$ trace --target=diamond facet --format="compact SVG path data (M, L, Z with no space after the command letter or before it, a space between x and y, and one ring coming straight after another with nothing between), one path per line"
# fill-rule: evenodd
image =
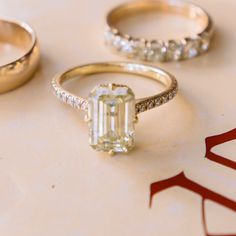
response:
M90 93L89 98L89 104L88 111L90 135L89 140L90 144L95 150L109 152L126 152L131 149L134 145L134 132L135 110L135 98L133 93L131 89L126 86L111 84L106 85L102 85L98 86Z
M133 55L135 51L135 49L132 41L128 39L121 39L120 45L121 43L121 49L120 47L121 52L125 53L127 56L133 56Z
M180 42L172 40L170 40L168 44L167 54L165 55L167 55L167 59L170 60L174 60L176 61L181 59L182 58L183 50L183 44Z
M186 44L185 47L184 57L188 59L188 58L192 58L197 56L200 52L200 39L189 39Z
M148 61L155 61L153 62L160 61L164 61L166 52L166 48L163 44L163 43L156 41L152 41L150 44L150 51L148 57L147 56Z

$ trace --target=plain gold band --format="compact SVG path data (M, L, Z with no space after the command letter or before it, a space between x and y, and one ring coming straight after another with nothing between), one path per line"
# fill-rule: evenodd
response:
M40 54L36 36L34 32L31 27L24 23L5 20L0 20L0 40L5 43L9 43L15 45L20 48L24 49L24 54L20 57L14 61L4 65L0 66L0 94L14 89L18 87L23 84L31 78L35 71L39 63Z

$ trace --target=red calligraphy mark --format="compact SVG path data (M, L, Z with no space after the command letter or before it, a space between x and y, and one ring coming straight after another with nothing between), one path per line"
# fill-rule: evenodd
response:
M227 198L204 187L187 178L183 172L178 175L174 177L161 181L151 184L150 189L150 208L152 205L153 196L158 193L174 186L178 186L191 191L201 196L202 198L202 219L205 236L217 236L208 233L206 222L205 203L206 199L210 200L236 212L236 202ZM212 152L213 148L219 145L236 139L236 128L234 130L218 135L206 138L205 142L206 144L206 153L205 158L229 168L236 170L236 162L216 154ZM236 236L236 234L226 235L217 235L220 236Z
M154 195L172 187L178 186L191 191L201 196L202 198L202 214L203 226L205 231L205 235L208 236L212 236L214 235L210 235L207 231L205 213L204 201L207 199L219 204L236 212L236 202L225 197L208 189L189 179L184 175L184 171L178 175L174 177L164 180L153 183L150 187L150 207L152 206L152 202ZM217 235L220 236L228 236L230 235ZM231 236L236 236L236 234L232 234Z
M236 170L236 162L230 160L226 158L216 154L211 151L213 148L221 144L225 143L229 141L236 140L236 129L233 130L226 133L210 137L206 138L205 142L206 144L206 153L205 157L208 159L217 163L233 169Z
M236 236L236 234L227 234L221 235L223 234L219 235L213 235L208 233L206 222L206 218L205 207L205 201L206 200L202 199L202 204L201 202L202 208L202 218L204 231L206 236Z

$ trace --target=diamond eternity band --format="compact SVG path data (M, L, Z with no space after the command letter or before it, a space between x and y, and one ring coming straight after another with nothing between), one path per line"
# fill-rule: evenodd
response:
M144 1L140 1L128 3L119 6L110 11L107 17L107 29L105 33L105 43L114 50L129 58L137 59L142 61L155 62L175 61L193 58L208 51L214 31L212 19L205 10L195 4L180 0L148 0ZM183 38L163 40L155 39L149 40L144 38L137 38L132 36L125 32L123 32L118 28L117 23L123 18L141 12L145 12L150 11L165 12L183 15L197 22L201 25L201 31L194 35L190 35Z

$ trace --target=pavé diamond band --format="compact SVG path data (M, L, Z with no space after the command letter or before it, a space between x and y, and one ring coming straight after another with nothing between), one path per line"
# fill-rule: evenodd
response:
M26 24L22 22L15 22L7 20L0 20L0 37L1 41L5 44L11 44L21 48L23 52L22 55L15 60L9 63L0 66L0 93L3 93L18 87L24 83L31 78L35 71L39 63L40 54L36 36L33 30Z
M174 98L177 93L178 87L176 79L168 73L158 68L152 66L139 64L114 62L112 63L104 63L90 64L77 67L67 71L64 73L55 77L52 81L52 86L55 94L59 99L75 108L81 109L87 112L87 119L89 126L89 143L95 150L109 152L113 153L129 151L134 145L134 126L137 119L137 114L159 106L166 103ZM96 86L90 93L87 100L75 95L63 89L62 84L68 80L82 76L86 76L100 73L121 73L132 74L145 77L156 80L165 86L165 91L149 97L139 99L135 99L135 96L131 89L125 85L109 84L104 84Z
M108 46L129 58L133 58L144 61L156 62L175 61L193 58L205 52L209 49L210 43L214 32L212 20L208 13L198 6L183 0L144 0L142 1L132 2L121 5L111 10L107 17L107 23L108 27L105 33L105 41ZM141 12L148 12L150 11L165 12L183 15L199 23L201 27L201 31L194 35L186 35L186 37L177 39L162 40L156 39L150 40L143 38L135 38L120 30L117 24L122 18Z

